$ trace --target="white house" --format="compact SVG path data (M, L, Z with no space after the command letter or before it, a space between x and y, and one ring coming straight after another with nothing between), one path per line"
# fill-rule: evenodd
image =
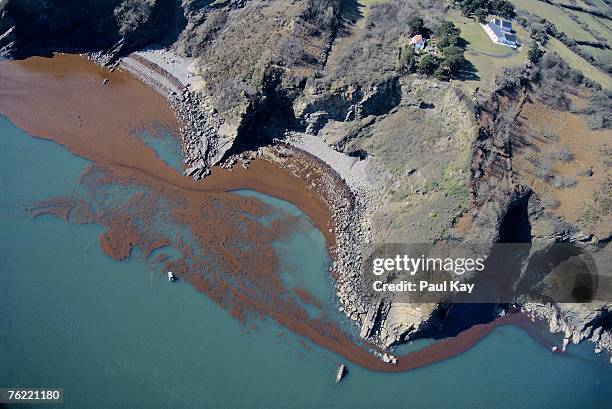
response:
M422 35L418 34L418 35L413 36L410 41L410 45L414 45L415 50L422 50L426 47L426 42Z
M482 24L482 26L490 38L494 43L515 48L517 48L520 44L517 39L515 34L512 29L512 25L509 21L497 18L492 18L488 24Z

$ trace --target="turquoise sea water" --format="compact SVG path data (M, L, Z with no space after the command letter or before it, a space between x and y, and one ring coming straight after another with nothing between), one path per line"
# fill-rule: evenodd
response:
M240 189L232 192L239 195L254 197L273 206L276 210L272 216L264 216L262 222L268 224L271 218L283 219L289 216L298 217L298 221L292 226L292 233L290 237L283 238L272 244L279 257L279 269L286 288L298 288L306 290L321 302L321 309L327 314L333 314L338 320L343 320L343 324L348 324L348 319L344 320L345 316L336 310L335 293L333 282L328 270L330 262L330 258L325 250L325 239L322 233L315 227L313 222L298 208L290 203L252 190ZM311 308L306 303L299 303L314 317L321 312L320 310Z
M467 353L430 366L401 374L374 373L350 364L348 377L339 385L333 383L337 367L344 359L305 340L307 348L296 342L299 338L269 319L258 323L254 330L233 320L229 314L184 282L169 284L158 268L135 256L121 263L104 256L98 245L99 225L72 225L54 217L27 218L23 210L34 202L74 191L77 177L88 163L54 143L31 138L0 115L0 387L64 387L65 403L60 408L355 408L359 407L376 408L602 408L612 406L612 366L593 354L589 345L571 346L569 355L554 354L513 326L500 327ZM334 302L325 269L327 261L322 237L302 213L290 204L261 196L281 212L291 212L304 218L292 237L277 244L285 277Z
M173 136L168 128L161 126L156 126L153 133L143 129L140 129L137 133L137 138L150 148L153 149L157 156L180 173L182 173L181 156L180 146L178 140Z

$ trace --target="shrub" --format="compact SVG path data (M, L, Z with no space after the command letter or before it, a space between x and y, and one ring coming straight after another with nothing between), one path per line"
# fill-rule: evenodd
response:
M399 64L400 72L405 74L414 73L417 68L418 56L414 51L413 47L409 46L400 50L400 58Z
M418 34L423 34L424 28L425 28L424 21L420 16L414 16L409 19L408 18L407 24L409 28L409 32L411 36Z
M612 92L605 90L598 90L592 94L587 111L588 117L587 124L590 129L595 129L610 128L610 117L612 117Z
M555 175L552 180L552 183L555 188L560 188L558 189L566 188L570 188L575 186L577 182L574 178Z
M302 41L293 35L289 35L278 40L279 57L283 64L283 65L288 66L304 64L311 62L311 59L305 50Z
M575 159L573 154L567 146L561 146L557 152L557 159L563 162L570 162Z
M135 31L145 23L147 22L152 12L156 2L153 0L124 0L120 5L115 8L114 13L119 29L119 33L123 36Z
M544 181L549 182L553 179L553 171L551 163L547 160L543 159L533 159L532 163L534 167L534 176Z
M548 105L561 110L568 110L570 106L570 101L566 98L564 90L571 86L576 86L581 84L585 81L583 75L579 72L570 68L564 60L555 53L551 52L546 52L540 59L537 67L533 70L531 75L536 93L541 100Z
M417 69L419 73L427 75L432 75L440 65L440 62L438 58L430 54L426 54L419 61Z
M560 205L560 201L551 193L542 196L541 201L542 205L546 207L551 209L555 209L559 207Z
M544 52L539 46L537 42L532 42L528 51L528 58L531 62L535 64L539 63L539 62L544 54Z
M526 74L522 66L515 65L513 66L503 68L501 75L499 75L495 78L497 90L513 94L527 79L525 75Z
M212 42L214 38L225 26L228 20L228 12L223 9L218 9L206 14L206 15L202 22L189 29L185 30L179 43L179 51L189 57L197 56L202 54L207 46Z

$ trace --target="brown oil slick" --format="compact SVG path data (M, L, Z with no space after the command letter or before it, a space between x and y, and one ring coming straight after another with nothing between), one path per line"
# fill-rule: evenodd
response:
M52 58L34 57L25 60L0 62L0 113L8 117L16 126L37 137L52 140L66 147L72 152L98 164L116 168L123 168L129 172L149 175L171 188L220 193L236 189L255 189L261 192L293 203L313 219L328 240L334 240L328 233L330 212L322 201L310 192L306 183L292 177L267 161L255 160L248 171L238 166L230 172L215 167L212 175L203 182L184 177L174 169L156 156L155 152L133 135L143 128L153 132L158 128L165 128L178 135L179 123L163 96L125 72L119 71L110 72L77 55L56 55ZM109 80L107 84L103 84L104 78Z
M325 236L329 246L333 245L329 210L323 199L309 189L308 183L285 172L270 162L260 159L254 161L248 171L238 167L231 172L217 169L203 181L195 181L182 175L156 156L155 152L133 135L144 127L152 133L163 127L178 135L178 121L162 96L124 72L110 72L79 56L57 55L52 58L35 57L20 61L0 61L0 112L22 129L37 137L52 140L92 162L80 177L71 196L54 198L35 204L27 211L33 216L52 214L72 223L96 223L106 228L99 238L101 249L109 256L118 260L126 259L136 251L147 260L156 250L171 246L181 255L174 258L160 252L152 258L228 310L233 317L243 322L269 317L299 335L363 367L377 371L399 372L427 365L464 352L493 330L496 325L511 323L520 318L509 314L493 323L474 326L454 337L439 341L422 350L400 357L396 365L386 364L367 350L374 348L348 334L322 312L315 318L311 318L300 302L321 309L318 300L304 289L286 287L277 271L278 260L271 242L290 233L296 221L288 216L274 219L268 224L261 223L261 218L275 213L270 206L254 198L227 193L235 189L252 189L293 203L310 217Z

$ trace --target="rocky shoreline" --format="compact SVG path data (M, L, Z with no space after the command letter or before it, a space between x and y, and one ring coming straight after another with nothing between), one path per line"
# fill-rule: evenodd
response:
M380 302L363 298L363 277L361 273L364 247L371 243L372 214L380 207L380 196L371 185L360 176L354 165L356 161L333 149L311 135L292 133L272 146L229 156L219 166L228 169L237 164L247 167L252 159L259 158L273 162L289 173L309 183L311 190L320 196L327 205L332 215L328 233L333 234L333 245L329 248L333 259L331 273L335 280L339 311L344 312L364 338L372 340L367 325L371 329L372 322L379 309ZM219 151L217 132L223 124L223 120L203 94L197 90L192 90L192 83L179 81L174 76L152 62L144 63L142 59L129 56L120 60L118 66L130 72L165 96L183 125L180 129L182 142L181 146L186 169L184 175L199 179L210 175L210 165L201 158L215 156ZM309 164L313 168L311 173L303 171ZM169 59L174 60L169 51Z
M594 311L584 308L578 304L545 304L527 303L522 306L522 310L532 321L537 322L537 321L546 323L551 333L559 333L563 334L563 338L561 348L561 352L565 352L569 344L578 344L584 340L591 341L594 345L594 351L597 355L605 351L612 352L612 335L609 330L604 330L602 326L598 326L599 321L609 313L609 309L607 305L602 305L602 307ZM612 355L608 359L612 364ZM552 349L557 351L557 346Z
M155 54L147 53L133 53L120 59L112 65L111 70L118 68L123 69L135 76L164 96L176 113L178 119L182 125L180 129L181 139L181 147L185 169L185 175L198 179L202 179L210 174L210 163L205 162L203 158L219 156L219 140L216 136L224 121L203 94L191 89L197 80L188 72L187 66L190 61L167 50L156 50ZM97 63L103 65L107 59L95 54L87 56ZM178 69L182 70L182 75L175 75L166 69ZM166 61L164 68L159 64L159 60Z
M225 169L239 164L247 168L253 159L260 158L274 163L291 174L307 182L311 188L327 205L331 213L331 224L328 233L334 237L330 250L333 260L331 272L335 280L339 311L343 312L354 324L361 337L379 346L382 350L399 341L405 332L405 325L394 326L394 322L406 314L415 315L412 321L420 323L412 332L420 330L432 323L428 311L423 312L418 308L408 311L392 311L387 303L364 296L362 265L367 247L372 241L372 215L381 205L380 191L368 182L363 172L368 159L360 161L336 151L316 136L294 132L287 133L282 140L276 140L274 145L223 157L228 142L219 137L224 120L203 93L183 75L174 75L144 57L131 55L120 60L117 66L128 71L150 85L166 98L175 111L182 125L181 129L182 149L187 176L200 179L209 175L211 166L218 163ZM612 351L610 332L579 323L594 321L583 317L572 323L566 320L573 315L555 305L526 305L522 309L534 320L547 321L551 332L564 332L566 345L588 339L596 344L596 351ZM189 61L169 51L162 57L186 71ZM374 352L385 362L395 362L393 355Z

